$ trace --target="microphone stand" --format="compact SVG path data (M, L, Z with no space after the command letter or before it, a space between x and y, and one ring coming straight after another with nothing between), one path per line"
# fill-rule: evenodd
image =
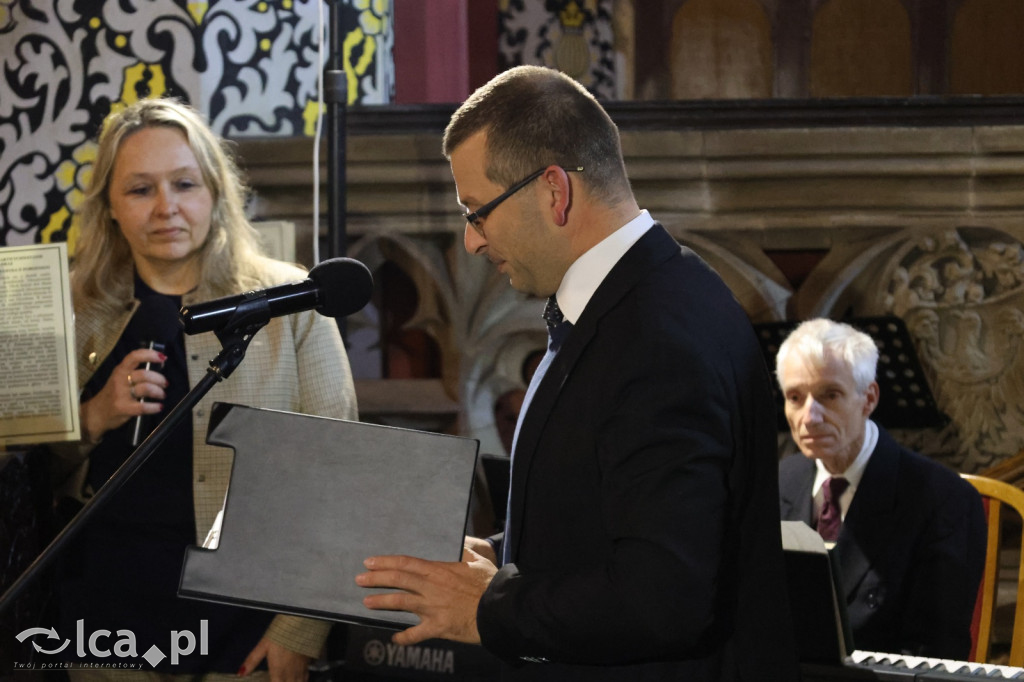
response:
M342 39L344 32L339 0L332 0L331 7L328 62L324 74L324 97L328 127L328 166L327 170L328 192L328 253L331 258L345 255L347 238L346 227L346 133L347 77L344 71ZM314 235L314 239L319 239L319 235Z
M52 564L83 527L125 484L146 462L171 432L216 383L229 377L241 362L252 337L272 318L266 297L257 297L239 303L234 314L223 329L215 332L222 345L222 351L211 361L206 374L182 399L139 446L86 503L72 519L6 591L0 599L0 615L13 604L16 599L39 573Z
M328 255L332 258L345 255L347 243L346 216L346 133L347 77L344 71L342 38L344 34L339 0L330 0L329 53L324 76L324 99L326 108L328 153L327 173L328 191ZM339 316L336 320L343 342L347 336L346 318ZM319 234L314 234L313 239L319 239Z

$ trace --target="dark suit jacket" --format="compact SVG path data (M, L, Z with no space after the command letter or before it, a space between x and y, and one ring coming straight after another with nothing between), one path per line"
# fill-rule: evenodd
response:
M983 569L986 544L986 523L981 498L972 486L948 468L898 445L881 426L878 440L850 506L835 547L854 643L857 649L966 660L971 649L970 625ZM813 527L813 505L811 495L815 473L814 461L798 453L780 462L780 510L783 519L804 521Z
M538 387L520 430L511 479L511 563L502 567L479 604L478 624L484 646L511 664L506 670L507 678L537 680L796 680L794 645L784 583L778 510L775 416L769 376L748 319L715 272L656 225L627 252L596 291Z

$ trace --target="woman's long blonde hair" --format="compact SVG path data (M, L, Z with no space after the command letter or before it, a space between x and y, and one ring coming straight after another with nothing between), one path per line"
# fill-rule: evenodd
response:
M196 293L202 298L226 295L256 288L261 258L257 233L245 216L244 209L247 190L225 142L215 135L197 111L188 105L169 99L146 99L107 117L100 134L91 183L80 210L80 235L71 274L72 296L76 309L89 302L111 310L123 310L125 304L133 298L133 261L129 246L110 212L109 185L118 152L125 140L142 128L161 126L182 130L199 164L204 181L211 193L213 201L210 230L200 252L200 283Z

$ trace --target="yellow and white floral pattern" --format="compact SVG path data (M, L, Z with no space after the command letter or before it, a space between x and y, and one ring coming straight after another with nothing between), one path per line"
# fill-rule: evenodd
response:
M378 104L390 102L394 88L391 0L342 0L325 4L323 28L319 21L319 2L312 0L97 0L88 4L57 0L28 3L0 0L0 246L66 240L72 254L77 231L71 220L88 180L94 148L92 141L107 114L143 97L174 96L190 102L206 114L216 132L229 137L311 135L317 113L317 80L322 64L317 35L324 32L323 60L327 59L330 11L341 11L348 103Z

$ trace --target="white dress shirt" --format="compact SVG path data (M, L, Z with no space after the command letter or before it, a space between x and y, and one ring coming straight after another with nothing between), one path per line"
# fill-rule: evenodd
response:
M575 324L591 297L610 271L621 258L654 224L654 220L646 210L642 210L639 215L594 246L578 258L568 269L556 293L556 300L563 314L564 318Z

